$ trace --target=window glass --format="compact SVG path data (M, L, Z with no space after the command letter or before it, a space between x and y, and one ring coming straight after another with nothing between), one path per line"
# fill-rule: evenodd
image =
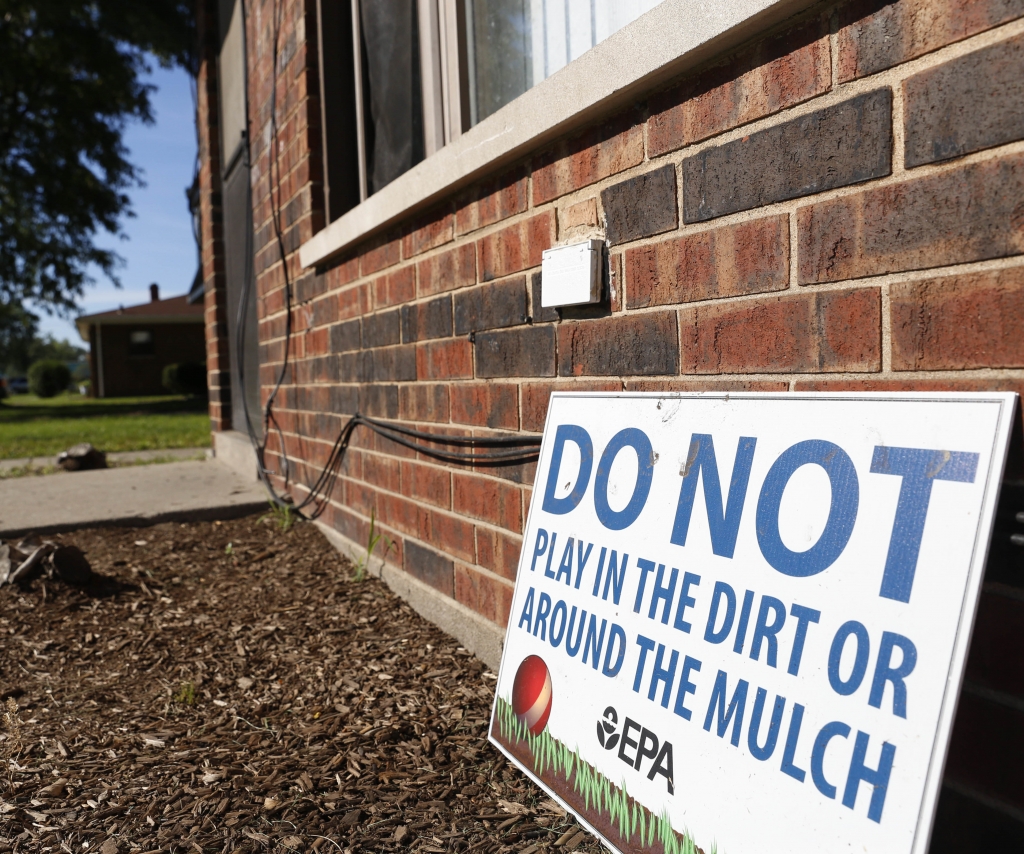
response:
M465 5L470 115L470 124L474 125L658 4L662 0L463 0Z
M148 356L154 354L154 350L152 332L145 330L134 330L129 332L129 356Z
M365 121L365 140L367 163L367 191L374 194L424 158L423 116L419 40L416 12L417 4L408 0L365 0L359 4Z

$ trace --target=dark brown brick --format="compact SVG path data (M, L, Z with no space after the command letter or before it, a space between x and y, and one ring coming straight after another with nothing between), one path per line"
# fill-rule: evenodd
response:
M655 235L676 228L678 222L677 213L677 191L675 165L667 165L608 187L600 193L606 221L606 234L608 242L612 245Z
M1024 656L1017 655L1016 651L1024 648L1024 601L988 592L981 595L974 629L972 633L970 653L965 676L971 683L1024 700Z
M533 204L538 205L640 164L644 157L643 128L639 114L628 110L610 122L606 121L591 127L574 137L560 141L553 148L536 158L533 174Z
M398 415L398 387L394 385L372 384L361 386L360 391L360 410L363 414L373 417L395 419Z
M444 384L432 384L420 382L414 385L402 385L400 393L400 404L401 418L405 420L439 422L447 422L449 418L449 397L448 386Z
M652 100L648 136L649 156L655 157L788 108L827 91L832 83L827 17L816 17L810 21L741 50L738 56L700 72Z
M647 375L677 374L679 370L679 355L676 318L674 311L633 315L621 315L601 320L562 323L558 328L558 376Z
M447 557L412 540L405 540L405 556L404 567L406 572L450 597L454 597L454 563L451 558Z
M399 309L386 312L381 312L365 317L362 321L362 348L370 348L397 344L401 342L401 314Z
M402 341L409 342L447 337L452 335L452 301L449 295L423 303L403 306L401 312Z
M627 303L629 309L688 302L786 289L789 279L789 216L782 215L717 228L627 250L625 254Z
M904 82L905 160L908 167L944 160L1024 138L1024 35L977 51L914 76Z
M367 379L377 382L392 382L413 381L417 379L416 353L414 345L403 345L374 349L366 354L367 364L371 366L369 375Z
M472 244L466 244L444 252L434 255L418 264L418 293L420 297L428 296L473 284L476 280L476 247Z
M625 382L624 391L667 393L744 392L780 392L789 390L788 381L754 380L725 380L716 378L701 380L678 379L660 380L630 380Z
M810 205L798 209L798 273L801 284L842 280L905 270L921 269L1020 254L1024 247L1024 155L1016 155L964 166L953 170Z
M684 222L698 222L887 175L891 172L892 127L891 120L892 90L883 88L808 114L723 145L706 149L683 161L684 203Z
M332 352L337 353L359 349L361 342L360 320L356 319L335 325L330 328L330 348Z
M525 276L519 276L498 282L491 282L454 294L455 334L462 335L471 332L518 325L525 322L527 313Z
M890 290L893 370L954 370L1002 367L1024 367L1024 330L1020 327L1024 314L1024 266L1007 270L967 274L893 285Z
M480 280L485 282L541 265L543 251L551 246L554 240L556 217L555 211L548 210L483 237L478 243Z
M856 0L841 7L839 11L838 54L839 80L843 82L878 72L1024 15L1024 0L894 0Z
M962 787L969 787L1017 810L1024 808L1024 710L1001 704L991 699L981 697L969 691L963 691L958 705L944 777Z
M488 382L486 383L463 383L453 384L451 391L451 418L453 422L497 429L519 430L518 387L514 384Z
M735 303L714 303L680 311L683 373L713 374L810 372L815 371L880 371L881 314L879 289L865 289L796 295Z
M480 378L555 376L555 330L552 325L541 326L528 326L505 331L478 333L475 338L476 376Z

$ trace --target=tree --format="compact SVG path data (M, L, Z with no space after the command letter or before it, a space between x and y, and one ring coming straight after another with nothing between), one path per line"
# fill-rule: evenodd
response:
M94 238L100 230L120 235L122 217L131 213L127 189L142 183L121 139L128 120L152 121L149 97L153 87L140 81L150 55L166 67L175 62L192 70L195 35L191 0L0 0L0 300L9 303L29 299L59 311L70 311L92 279L88 270L92 264L117 284L118 255L95 245Z
M33 360L33 346L37 340L38 326L38 317L25 309L19 302L10 302L0 299L0 372L23 372Z

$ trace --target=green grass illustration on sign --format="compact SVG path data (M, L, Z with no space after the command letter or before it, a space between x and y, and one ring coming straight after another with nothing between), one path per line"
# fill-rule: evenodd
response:
M597 816L607 816L610 825L629 848L647 848L659 842L665 854L703 854L688 833L679 834L672 826L666 813L656 815L628 795L625 782L617 786L561 742L551 736L546 728L536 736L521 724L508 700L498 697L496 705L497 738L516 753L521 753L524 745L529 751L533 771L539 779L551 772L562 777L575 795L584 813L596 812ZM717 854L716 846L712 846L710 854Z

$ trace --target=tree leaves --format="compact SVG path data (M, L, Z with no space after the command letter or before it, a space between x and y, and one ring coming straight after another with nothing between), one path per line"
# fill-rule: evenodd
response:
M121 234L120 218L130 214L127 190L142 183L138 171L130 162L121 138L128 120L152 121L149 96L153 88L140 80L150 58L194 69L194 31L190 0L44 0L0 0L0 301L33 299L59 311L69 311L91 281L89 266L94 265L115 283L119 257L95 245L94 238L101 229L111 234Z

